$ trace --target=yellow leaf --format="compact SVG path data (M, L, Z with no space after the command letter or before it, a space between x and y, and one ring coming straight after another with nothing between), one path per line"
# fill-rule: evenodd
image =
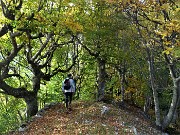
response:
M65 21L65 25L69 28L74 32L82 32L83 30L83 26L78 23L73 21L73 20L68 19L66 20Z
M174 23L170 23L165 26L171 27L174 27L175 26Z
M164 10L168 10L170 7L170 5L168 4L164 4L160 7Z
M164 39L167 35L168 37L168 32L166 31L165 31L161 33L162 39Z
M180 8L176 8L176 10L174 11L179 12L180 10Z
M167 55L171 53L167 50L165 50L161 53L166 54L167 54Z
M180 21L176 19L172 19L171 22L174 24L178 24L179 22Z
M161 35L161 32L157 30L155 30L155 32L157 35Z
M131 4L132 7L136 8L137 6L135 4Z
M167 48L167 51L172 52L173 50L173 48L169 48L171 47Z
M171 43L171 41L167 41L163 43L166 45L170 45Z
M169 54L173 51L173 48L169 47L167 48L165 48L167 49L163 51L163 55L164 53L168 55Z

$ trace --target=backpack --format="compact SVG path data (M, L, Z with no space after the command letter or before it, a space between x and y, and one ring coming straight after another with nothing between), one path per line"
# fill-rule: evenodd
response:
M64 84L64 88L65 90L69 90L71 88L70 81L69 79L65 79Z

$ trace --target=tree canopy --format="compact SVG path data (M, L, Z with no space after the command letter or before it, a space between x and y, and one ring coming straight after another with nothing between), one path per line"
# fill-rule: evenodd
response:
M12 106L11 102L18 103L13 107L17 108L17 112L10 115L16 115L18 123L25 118L24 108L27 108L27 118L36 114L45 104L53 101L60 102L64 99L61 93L61 82L68 72L72 73L76 80L76 99L93 100L108 102L114 101L122 103L129 102L144 108L144 111L148 116L151 109L155 112L155 117L156 125L166 129L173 121L179 112L180 103L180 33L180 2L177 0L173 1L169 0L151 0L147 1L131 0L92 0L88 1L80 0L19 0L0 0L0 94L1 102L0 107L4 109L0 116L8 112L6 108ZM3 131L9 130L4 127Z

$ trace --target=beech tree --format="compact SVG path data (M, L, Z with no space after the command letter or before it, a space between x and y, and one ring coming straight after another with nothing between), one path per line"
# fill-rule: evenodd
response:
M71 16L67 15L69 14L70 7L68 3L64 3L57 1L45 1L25 1L21 0L15 1L5 1L1 0L0 17L1 15L0 30L0 80L1 86L0 84L1 93L13 96L17 98L23 98L26 103L27 107L27 115L32 116L36 114L38 110L38 106L37 95L41 85L41 80L50 81L51 77L52 77L60 72L67 72L74 66L75 62L76 56L70 55L66 56L66 45L72 45L75 41L73 36L73 32L80 31L80 26L72 20ZM66 65L58 60L58 55L62 55L62 58L66 59L70 59ZM17 84L8 83L13 81ZM67 11L68 5L69 7Z
M146 86L150 79L154 101L156 121L156 125L165 129L171 122L177 109L179 102L180 84L179 69L179 32L180 28L179 13L180 13L178 1L152 0L148 1L136 0L137 1L127 0L105 0L101 1L97 0L89 1L73 0L73 4L68 0L61 1L55 0L41 0L37 1L33 0L26 1L20 0L0 0L0 85L0 92L6 95L10 95L15 97L24 99L26 103L28 116L36 115L38 108L38 94L41 89L42 82L51 81L52 77L61 72L64 73L70 71L75 65L76 55L80 55L77 67L78 71L86 67L82 64L94 60L86 70L94 70L88 71L91 76L91 80L97 80L97 101L104 100L105 93L108 88L112 89L115 88L122 94L122 101L124 102L126 92L134 90L129 88L133 86L129 83L136 81L135 89L138 89L138 82L137 79L139 74L145 74L142 83L147 81ZM155 62L162 61L162 56L164 62L169 69L169 75L173 84L172 95L172 101L167 114L163 119L160 112L160 106L158 94L158 85L159 81L156 80L156 67ZM149 76L147 77L146 69L141 69L143 66L149 65ZM118 80L118 86L112 86L111 80L114 84ZM112 72L117 75L112 80ZM84 56L88 57L89 61L85 61ZM84 74L80 81L87 77ZM91 85L96 85L96 82L91 82ZM166 71L166 66L162 68ZM133 76L128 78L128 74ZM145 59L148 62L144 64ZM94 58L89 58L90 55ZM134 64L139 62L139 65ZM136 71L139 69L143 71Z
M115 51L119 52L117 48L121 48L118 42L119 38L122 38L119 34L122 30L127 28L128 22L127 20L122 13L116 12L113 5L110 5L104 1L89 1L87 2L82 2L83 4L82 8L81 6L82 11L80 15L79 13L80 23L84 26L82 36L76 38L79 38L79 42L84 49L96 60L98 69L97 82L98 89L97 92L97 100L99 101L103 101L104 99L105 92L107 88L108 75L106 70L108 63L112 63L111 60ZM82 9L83 6L84 9ZM123 42L122 39L121 42Z
M162 127L163 130L168 127L172 120L179 104L180 98L180 78L178 70L177 62L179 61L179 56L175 53L179 48L179 43L180 23L178 15L179 15L179 5L178 1L128 1L120 3L123 5L123 9L127 16L131 18L138 32L143 45L146 51L148 59L150 72L151 87L153 91L153 95L155 107L156 121L156 125ZM160 113L159 102L154 71L155 73L154 64L153 47L163 53L164 60L169 68L170 75L173 83L172 97L172 101L170 105L169 110L166 116L161 123L161 115Z

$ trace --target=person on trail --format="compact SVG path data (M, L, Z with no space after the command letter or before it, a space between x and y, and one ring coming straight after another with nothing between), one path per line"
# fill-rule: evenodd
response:
M65 96L65 104L67 111L71 111L72 109L71 108L71 104L73 95L75 92L75 82L74 82L72 74L68 74L66 79L63 81L62 86L62 90Z

